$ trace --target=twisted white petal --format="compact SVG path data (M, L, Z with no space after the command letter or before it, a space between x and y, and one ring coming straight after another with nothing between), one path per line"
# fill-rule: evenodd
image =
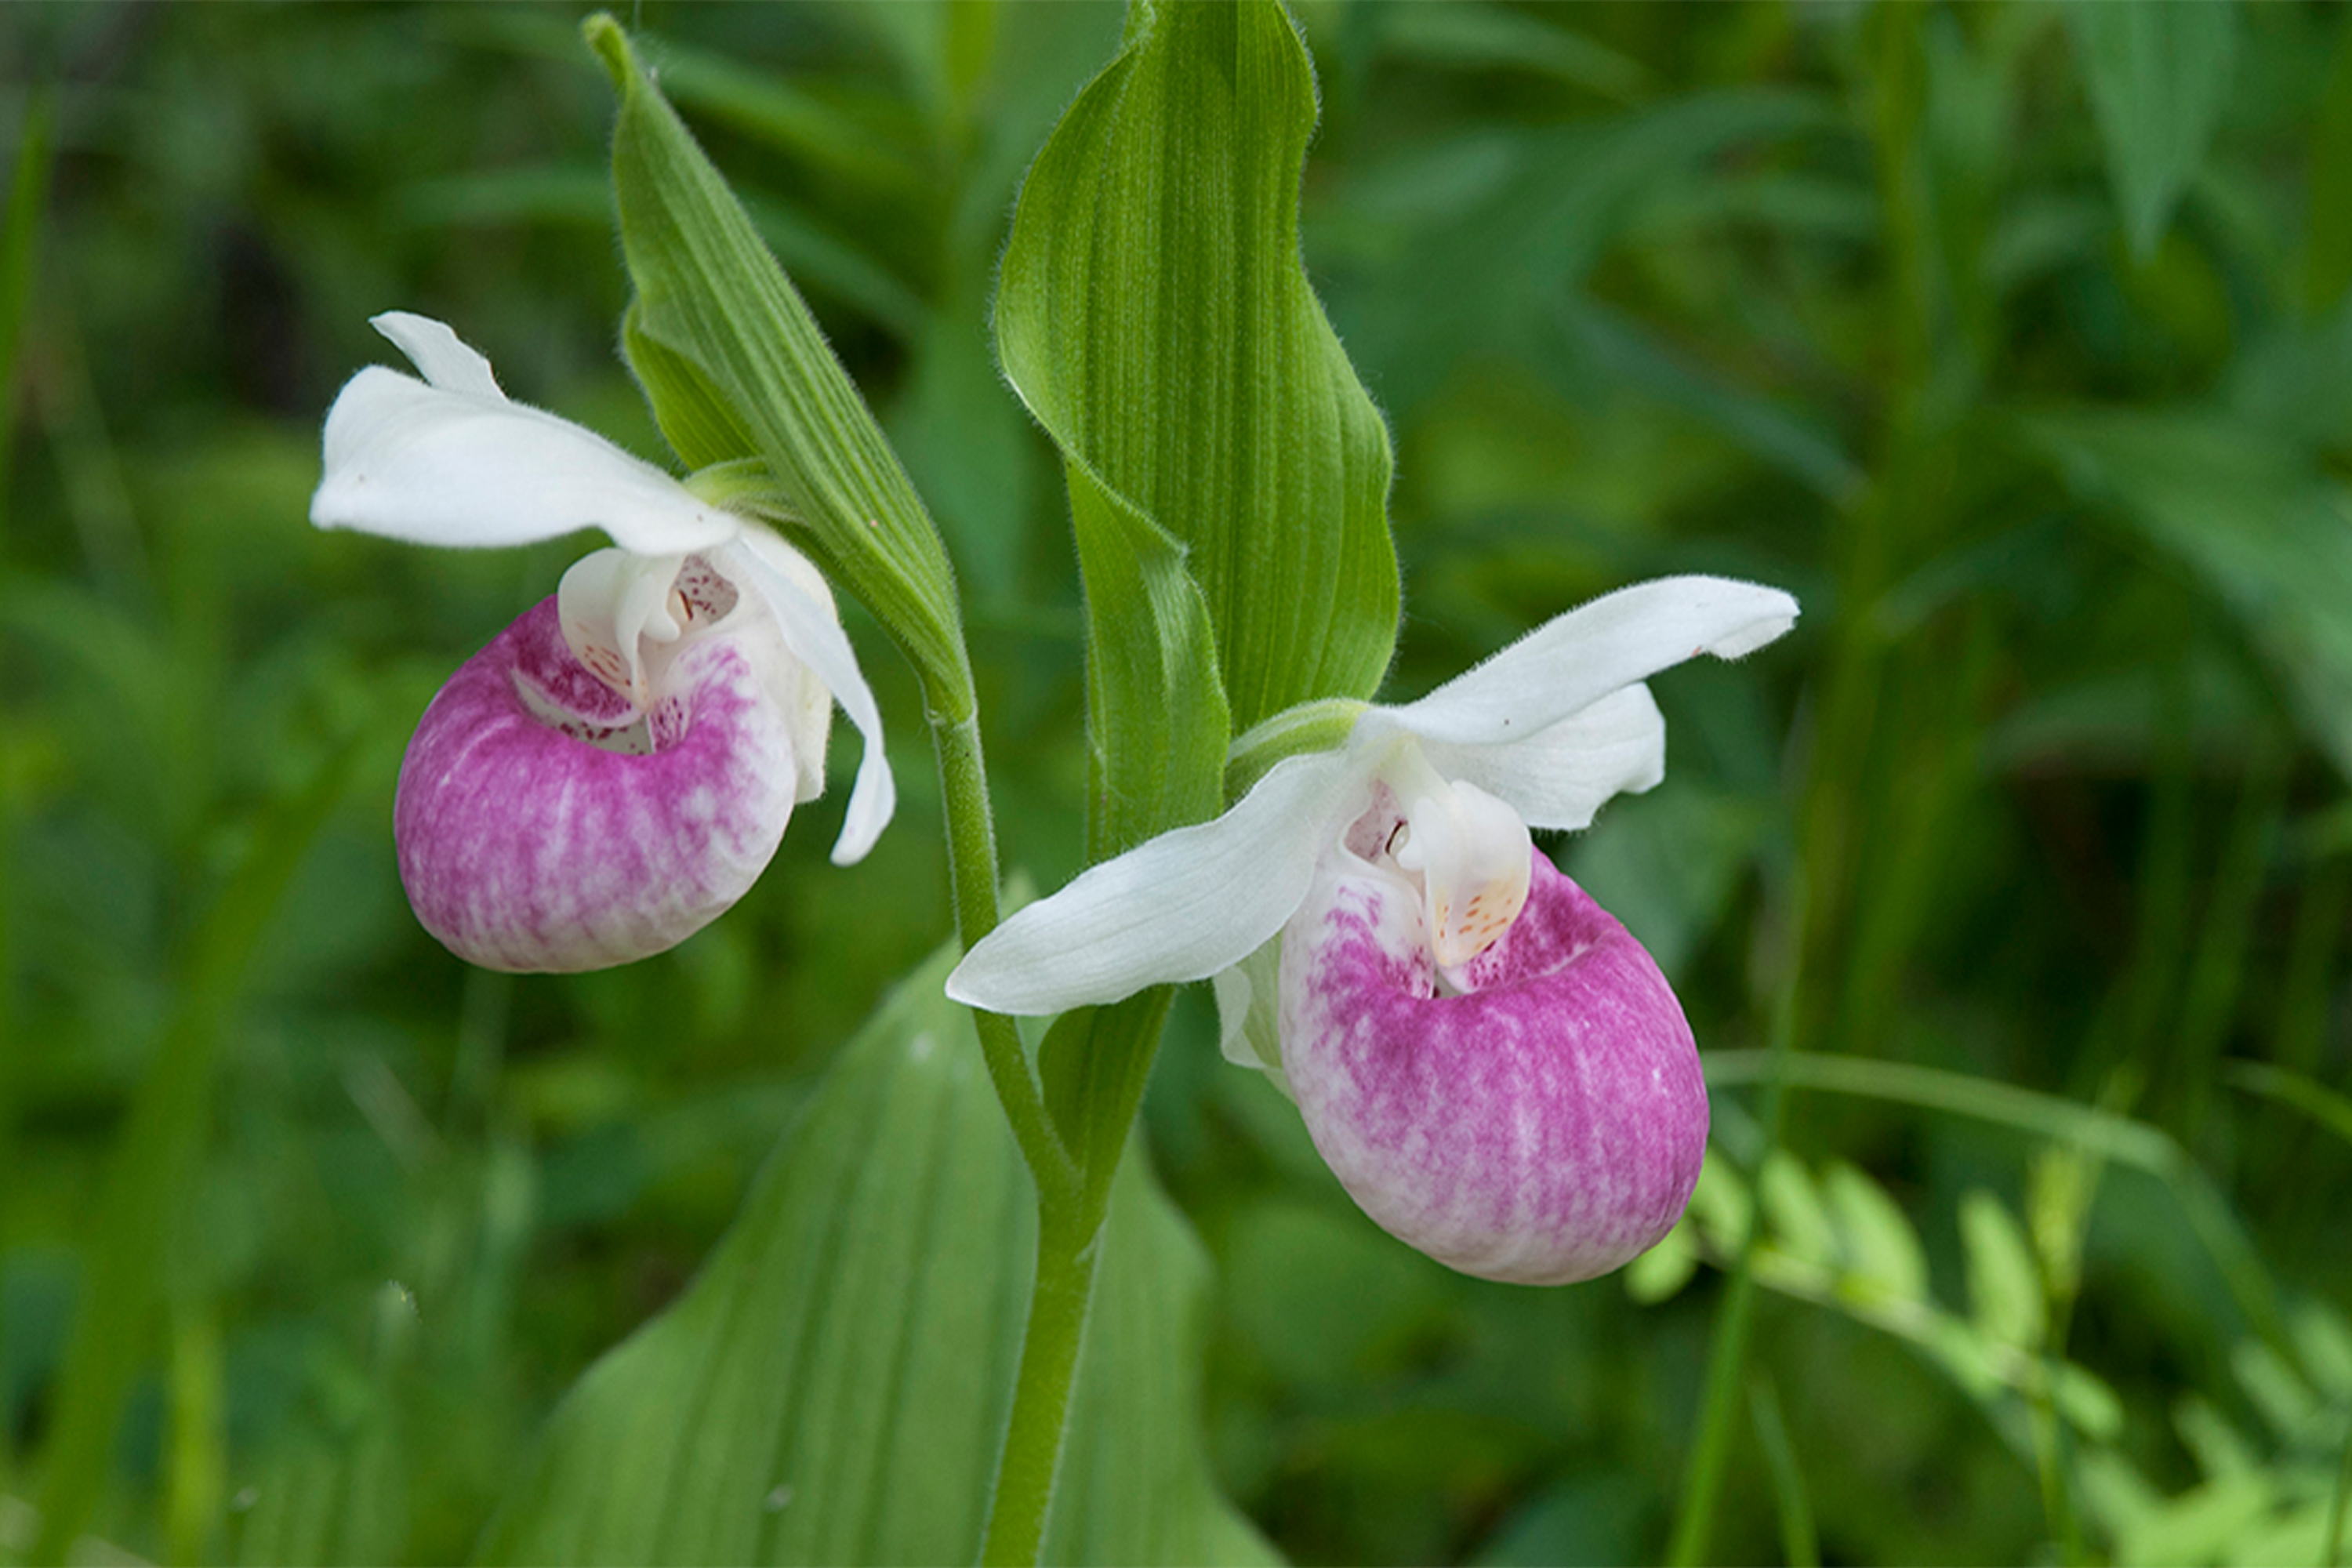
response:
M947 981L946 993L955 1000L994 1012L1044 1016L1087 1003L1116 1001L1150 984L1204 979L1234 964L1276 934L1307 891L1323 842L1320 829L1362 795L1364 780L1350 752L1334 752L1286 759L1275 766L1236 805L1212 822L1173 830L1088 869L1052 897L1023 908L971 951Z
M748 527L721 556L742 563L745 574L766 601L789 652L815 673L861 734L863 752L841 831L830 857L835 865L856 864L870 850L895 812L895 783L887 763L879 710L831 604L828 588L803 556L762 528Z

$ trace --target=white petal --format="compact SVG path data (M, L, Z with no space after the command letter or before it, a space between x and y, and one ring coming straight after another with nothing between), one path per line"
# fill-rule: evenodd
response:
M1490 745L1517 741L1549 728L1612 692L1703 653L1735 658L1770 641L1791 627L1800 611L1792 596L1775 589L1712 576L1680 576L1628 586L1554 618L1482 664L1410 705L1381 710L1389 720L1430 741Z
M1423 747L1431 765L1447 776L1473 784L1510 805L1530 826L1571 831L1588 826L1601 805L1616 794L1646 792L1663 779L1664 765L1664 722L1646 686L1637 683L1607 695L1576 713L1525 739L1497 745L1453 745L1429 741Z
M1088 869L1051 897L1024 907L971 950L946 983L950 998L986 1010L1026 1016L1052 1015L1083 1004L1114 1002L1154 984L1202 980L1238 963L1276 934L1311 886L1317 857L1367 784L1360 761L1346 752L1328 752L1284 759L1238 803L1215 820L1163 834Z
M865 858L895 812L895 783L887 765L879 710L820 577L801 554L765 529L748 525L725 559L748 563L748 576L769 604L789 652L814 672L862 736L863 752L842 829L830 858L835 865L850 865Z
M371 325L404 352L428 384L436 388L502 402L509 401L498 384L488 359L465 342L446 323L409 312L391 310L371 318Z
M382 367L368 367L347 383L330 411L324 433L324 474L311 504L311 519L317 526L350 528L426 545L488 547L524 543L599 526L619 545L644 555L679 554L720 544L737 532L739 519L698 500L670 476L578 426L539 410L473 391L439 388ZM459 374L436 362L435 374Z

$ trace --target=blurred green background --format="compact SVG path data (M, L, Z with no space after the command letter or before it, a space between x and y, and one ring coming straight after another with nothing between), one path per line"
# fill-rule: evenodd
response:
M2345 964L2352 881L2352 17L2331 6L1303 5L1324 101L1306 186L1307 267L1395 436L1408 619L1388 694L1411 697L1573 602L1643 575L1697 569L1785 584L1807 607L1796 637L1748 662L1664 676L1670 777L1556 850L1675 980L1714 1073L1717 1152L1692 1228L1626 1278L1544 1292L1465 1280L1380 1236L1331 1181L1283 1100L1219 1059L1205 995L1182 1001L1145 1109L1152 1159L1216 1260L1203 1435L1220 1483L1299 1562L1610 1563L1663 1552L1700 1419L1706 1352L1747 1215L1758 1215L1756 1339L1711 1552L1721 1560L2321 1562L2352 1448L2352 1049ZM851 625L893 727L900 820L863 866L825 865L844 787L812 807L736 911L674 952L620 972L563 979L470 973L414 926L394 878L388 820L399 743L446 671L551 586L576 545L462 556L310 530L320 417L346 374L391 356L364 319L390 308L442 317L492 357L509 391L665 456L613 348L625 293L602 159L611 100L567 6L11 6L0 12L0 144L12 174L0 259L0 1561L31 1551L43 1473L89 1385L125 1389L86 1556L438 1562L464 1556L556 1394L688 1279L832 1052L950 925L936 792L910 677L855 609ZM1075 574L1053 461L991 366L986 300L1018 176L1063 105L1117 44L1115 7L684 5L625 14L878 410L950 539L964 584L1009 861L1052 887L1076 868L1085 784ZM1801 1053L1776 1159L1758 1056L1775 1030ZM139 1171L179 1194L169 1215L125 1209ZM153 1311L114 1285L161 1248Z

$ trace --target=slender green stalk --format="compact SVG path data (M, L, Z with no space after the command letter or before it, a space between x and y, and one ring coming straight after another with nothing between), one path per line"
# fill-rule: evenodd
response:
M2347 1505L2352 1502L2352 1423L2347 1423L2347 1440L2336 1482L2332 1496L2324 1530L2324 1568L2341 1568L2344 1554Z
M218 1557L212 1541L226 1489L225 1362L217 1304L204 1301L177 1307L172 1314L168 1371L169 1436L163 1482L164 1521L169 1561L175 1564L197 1564Z
M2213 892L2184 987L2179 1015L2172 1026L2173 1080L2182 1085L2182 1135L2194 1145L2208 1111L2221 1053L2244 982L2253 918L2284 813L2287 768L2279 749L2267 743L2258 746L2249 763L2229 840L2215 875Z
M2352 1098L2332 1089L2301 1073L2259 1062L2234 1062L2225 1065L2221 1078L2231 1086L2294 1109L2352 1145Z
M2336 958L2345 934L2347 905L2352 902L2352 857L2330 853L2306 875L2297 905L2284 978L2281 985L2275 1039L2269 1058L2285 1068L2308 1072L2322 1063Z
M983 1564L1030 1565L1039 1562L1099 1250L1092 1244L1099 1230L1099 1215L1092 1224L1073 1223L1081 1217L1068 1207L1041 1213L1036 1276L1017 1381L982 1554Z
M1761 1226L1752 1225L1735 1268L1711 1346L1698 1437L1685 1474L1680 1510L1664 1561L1675 1568L1689 1568L1706 1553L1739 1404L1757 1284L1753 1256Z
M2039 1372L2027 1394L2032 1412L2037 1479L2046 1520L2057 1540L2063 1560L2071 1568L2080 1568L2091 1560L2074 1510L2066 1466L2066 1426L2057 1412L2054 1395L2055 1378L2063 1356L2053 1343L2035 1363Z
M1697 1436L1684 1478L1680 1508L1665 1561L1678 1568L1687 1568L1705 1556L1741 1401L1756 1289L1755 1260L1762 1229L1760 1219L1750 1219L1713 1340ZM1785 1068L1791 1057L1803 968L1801 957L1809 903L1801 876L1789 902L1790 953L1775 1004L1765 1078L1766 1089L1760 1119L1765 1134L1758 1168L1780 1146L1785 1116L1787 1078Z
M982 1551L986 1563L1030 1564L1038 1561L1060 1457L1099 1250L1094 1246L1107 1207L1108 1181L1092 1182L1054 1129L1038 1080L1011 1018L974 1009L987 1069L1038 1189L1039 1223L1036 1268L1020 1363ZM976 718L968 711L959 721L935 717L933 728L949 832L950 871L961 939L967 949L998 924L997 868L992 813ZM1121 1095L1127 1118L1133 1114L1132 1095Z
M999 921L998 872L993 824L977 719L967 700L961 719L934 716L933 731L948 830L950 880L961 942L968 949L994 929ZM1041 1209L1063 1201L1077 1188L1077 1170L1052 1127L1040 1089L1012 1018L974 1009L985 1065L1018 1144L1039 1188Z
M0 236L0 546L5 543L19 350L32 287L36 248L45 208L54 121L54 97L47 89L37 88L27 98L20 122L16 159ZM16 1114L15 1075L20 1056L15 1039L12 944L4 912L14 900L0 896L0 1171L13 1169ZM5 894L13 867L15 809L13 781L0 774L0 895ZM0 1490L9 1487L15 1458L5 1408L0 1408ZM0 1321L0 1365L5 1365L5 1321ZM0 561L0 579L5 579L5 561Z
M1790 1568L1820 1568L1820 1549L1810 1499L1771 1379L1760 1371L1751 1374L1748 1390L1748 1405L1774 1485L1784 1557Z

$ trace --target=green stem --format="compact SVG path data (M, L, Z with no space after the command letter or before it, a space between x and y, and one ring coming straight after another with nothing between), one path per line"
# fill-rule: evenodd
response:
M2065 1461L2066 1430L2055 1405L2054 1381L2063 1361L2062 1347L2054 1340L2035 1363L2039 1372L2029 1392L2037 1479L2046 1519L2060 1549L2062 1560L2070 1568L2080 1568L2091 1560L2073 1508Z
M1093 1285L1099 1214L1089 1223L1066 1207L1041 1213L1035 1283L1015 1390L982 1553L982 1563L993 1565L1034 1564L1039 1561Z
M2325 1568L2339 1568L2343 1562L2347 1501L2352 1501L2352 1424L2347 1424L2347 1439L2342 1461L2325 1523L2324 1557Z
M1789 1568L1821 1568L1818 1540L1809 1497L1771 1379L1760 1370L1750 1376L1748 1401L1774 1484L1785 1560Z
M1740 1405L1756 1289L1755 1258L1762 1230L1760 1217L1750 1218L1711 1348L1699 1433L1685 1476L1680 1509L1665 1561L1676 1568L1687 1568L1705 1555ZM1758 1158L1758 1170L1780 1143L1785 1117L1787 1066L1792 1055L1809 902L1801 872L1789 905L1791 952L1774 1007L1761 1118L1766 1138Z
M967 700L961 718L950 719L934 709L932 726L948 831L950 881L961 943L968 950L999 924L998 870L992 817L977 718ZM1039 1189L1041 1211L1066 1203L1078 1189L1077 1169L1050 1123L1040 1088L1011 1017L974 1009L974 1017L988 1072L1019 1147Z
M1712 1342L1699 1432L1684 1479L1681 1507L1664 1561L1675 1568L1688 1568L1705 1554L1739 1404L1757 1283L1752 1259L1761 1225L1751 1223L1735 1269Z
M1090 1184L1052 1125L1039 1081L1010 1017L974 1009L987 1069L1038 1189L1039 1230L1036 1268L1023 1349L982 1552L986 1563L1033 1564L1040 1555L1092 1291L1097 1235L1107 1205L1108 1183ZM961 939L968 949L999 923L996 850L978 725L967 704L960 720L935 714L933 725L949 836L950 875Z

